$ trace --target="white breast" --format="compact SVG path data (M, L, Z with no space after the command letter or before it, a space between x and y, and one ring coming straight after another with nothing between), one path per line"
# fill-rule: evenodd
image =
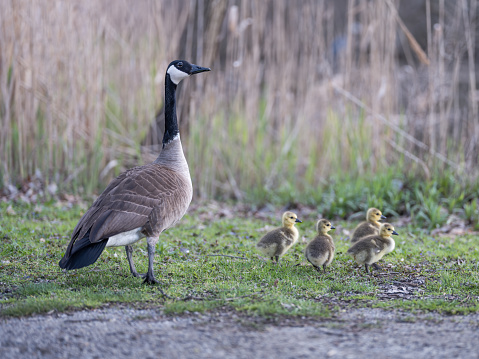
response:
M385 254L392 252L395 248L395 242L391 237L389 240L388 247L387 245L385 253L387 253Z
M106 247L123 246L124 246L135 243L141 239L141 238L145 237L141 232L142 226L137 228L130 231L121 233L111 237L108 240Z

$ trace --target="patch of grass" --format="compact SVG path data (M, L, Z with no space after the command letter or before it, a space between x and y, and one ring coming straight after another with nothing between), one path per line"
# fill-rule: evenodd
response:
M436 312L441 314L454 315L464 315L479 312L479 305L476 300L465 303L461 301L457 300L431 299L429 300L413 300L409 301L395 300L388 302L379 302L374 304L374 307L380 308L393 309L399 308L405 310L413 312Z
M413 312L418 311L464 314L478 311L479 285L478 265L479 261L479 238L472 234L452 238L431 236L411 225L395 228L401 234L396 238L396 250L381 260L384 270L368 275L345 254L349 245L341 233L332 233L336 246L336 257L326 274L316 272L303 258L304 243L297 243L276 265L259 257L254 246L265 231L257 231L267 225L278 225L278 218L267 221L250 218L214 219L204 214L211 209L204 208L186 216L179 224L162 235L155 258L155 270L160 286L147 286L130 274L123 247L106 249L94 265L65 273L57 266L69 240L69 235L85 208L77 206L69 207L52 203L34 206L2 203L0 209L4 214L10 204L16 214L3 216L0 221L0 307L2 315L17 316L85 308L101 307L110 303L124 303L159 308L167 313L203 312L225 308L253 315L272 317L279 315L294 316L329 316L339 308L358 306L374 306L386 308L398 308ZM144 242L134 245L134 259L139 272L146 272L148 261ZM314 237L315 215L311 214L299 226L300 234L309 240ZM408 286L412 288L406 300L384 297L391 286ZM352 230L357 222L333 221L337 227ZM168 299L162 296L160 288L170 296L181 300Z

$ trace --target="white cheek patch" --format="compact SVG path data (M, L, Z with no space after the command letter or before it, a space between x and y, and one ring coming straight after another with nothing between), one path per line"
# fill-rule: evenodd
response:
M173 64L168 70L167 72L170 76L171 81L176 85L182 80L188 77L189 75L186 73L177 69Z

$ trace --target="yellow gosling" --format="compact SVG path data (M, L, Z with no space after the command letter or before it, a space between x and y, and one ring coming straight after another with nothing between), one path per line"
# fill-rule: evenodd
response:
M298 219L295 213L287 211L282 215L282 227L273 230L264 235L257 244L256 247L262 254L274 261L279 262L279 258L284 255L299 238L299 233L294 223L302 223L302 221Z
M309 242L305 250L305 255L306 259L310 262L317 271L320 272L322 266L324 274L326 271L326 266L330 264L334 258L335 246L332 237L327 233L332 229L336 228L326 219L320 219L317 223L316 227L318 234L311 242Z
M366 221L359 224L355 229L352 235L351 243L355 243L361 239L367 236L374 235L378 235L380 226L379 220L387 218L383 215L382 215L381 211L375 208L370 208L367 212Z
M391 236L392 235L398 235L393 226L387 222L381 225L379 231L379 235L374 235L365 237L354 244L348 249L347 253L353 256L353 257L358 264L362 265L364 264L366 272L369 273L368 266L373 264L380 260L384 255L393 251L395 247L395 242Z

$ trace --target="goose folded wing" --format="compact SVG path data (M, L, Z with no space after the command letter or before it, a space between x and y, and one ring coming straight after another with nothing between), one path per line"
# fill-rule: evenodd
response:
M110 237L145 225L152 211L159 211L166 206L182 191L183 181L171 170L162 166L152 164L134 168L122 174L111 183L97 199L92 206L85 214L75 228L72 237L72 243L78 238L82 238L90 229L90 242L94 243ZM165 215L164 222L173 222ZM166 227L172 223L165 223ZM162 213L168 212L162 209Z

